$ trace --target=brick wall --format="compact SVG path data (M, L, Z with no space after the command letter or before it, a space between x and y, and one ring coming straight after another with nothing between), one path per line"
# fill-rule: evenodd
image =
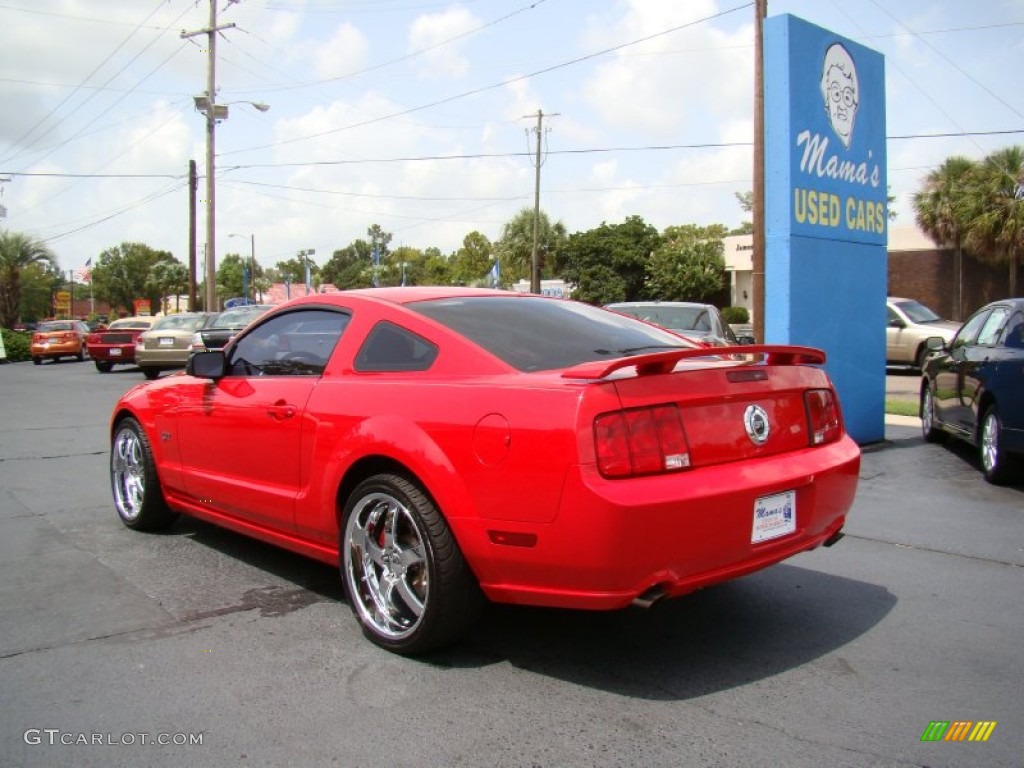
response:
M916 299L945 318L963 321L978 308L991 301L1009 297L1009 273L1008 266L983 264L966 255L963 259L963 309L957 313L954 253L947 249L889 251L888 260L888 295ZM1024 269L1018 267L1017 282L1017 295L1024 295Z

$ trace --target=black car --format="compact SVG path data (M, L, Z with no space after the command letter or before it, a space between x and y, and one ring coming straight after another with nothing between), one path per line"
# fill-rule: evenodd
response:
M228 309L221 312L208 322L206 326L194 333L190 350L190 355L200 351L221 349L244 328L255 319L271 309L274 305L265 305L255 304Z
M996 484L1024 480L1020 465L1024 450L1024 297L991 302L971 316L947 346L938 337L929 340L929 347L936 353L925 362L921 387L920 413L924 438L935 443L951 435L977 447L986 480Z

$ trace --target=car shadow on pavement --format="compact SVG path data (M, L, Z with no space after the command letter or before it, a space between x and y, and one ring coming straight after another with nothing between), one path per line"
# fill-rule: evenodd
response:
M761 572L645 608L594 612L489 604L480 622L460 644L418 658L420 662L444 668L477 668L503 662L573 683L635 697L654 699L689 699L766 678L834 652L876 626L893 608L897 599L886 588L788 564L779 564ZM229 605L190 616L195 618L257 608L264 615L283 615L319 602L333 602L353 622L336 568L185 516L169 531L268 573L277 584L256 584L242 595L225 595Z
M656 700L687 700L780 674L839 650L881 622L896 604L896 597L883 587L782 563L759 573L643 609L629 609L613 612L590 612L491 605L487 619L463 644L431 656L429 661L440 666L471 667L507 661L518 667L575 684L632 697Z

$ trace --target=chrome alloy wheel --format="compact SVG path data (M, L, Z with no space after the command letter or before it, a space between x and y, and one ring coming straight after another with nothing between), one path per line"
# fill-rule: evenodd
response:
M427 547L413 512L394 496L380 491L363 496L348 517L344 538L344 563L349 596L361 618L383 637L396 640L404 638L415 632L421 622L430 593Z
M980 445L980 456L985 473L991 475L998 471L1000 457L999 453L1000 435L1000 425L998 415L994 409L990 409L986 414L982 426Z
M142 512L145 499L146 481L146 472L144 452L137 433L130 428L122 427L115 438L111 455L111 478L115 505L120 516L129 523L137 520Z

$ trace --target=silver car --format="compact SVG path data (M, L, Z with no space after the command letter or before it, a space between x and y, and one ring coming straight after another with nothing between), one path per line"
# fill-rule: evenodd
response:
M156 379L161 371L185 367L189 357L193 335L215 317L215 313L183 313L169 315L159 318L149 330L140 334L136 342L135 353L135 362L142 370L147 379Z
M741 343L729 325L724 320L720 312L714 305L694 302L654 301L620 302L606 305L607 309L645 321L711 346L733 346Z
M886 364L912 366L920 370L930 353L925 341L930 337L941 337L947 345L961 327L961 323L945 320L932 310L915 300L897 297L887 297Z

